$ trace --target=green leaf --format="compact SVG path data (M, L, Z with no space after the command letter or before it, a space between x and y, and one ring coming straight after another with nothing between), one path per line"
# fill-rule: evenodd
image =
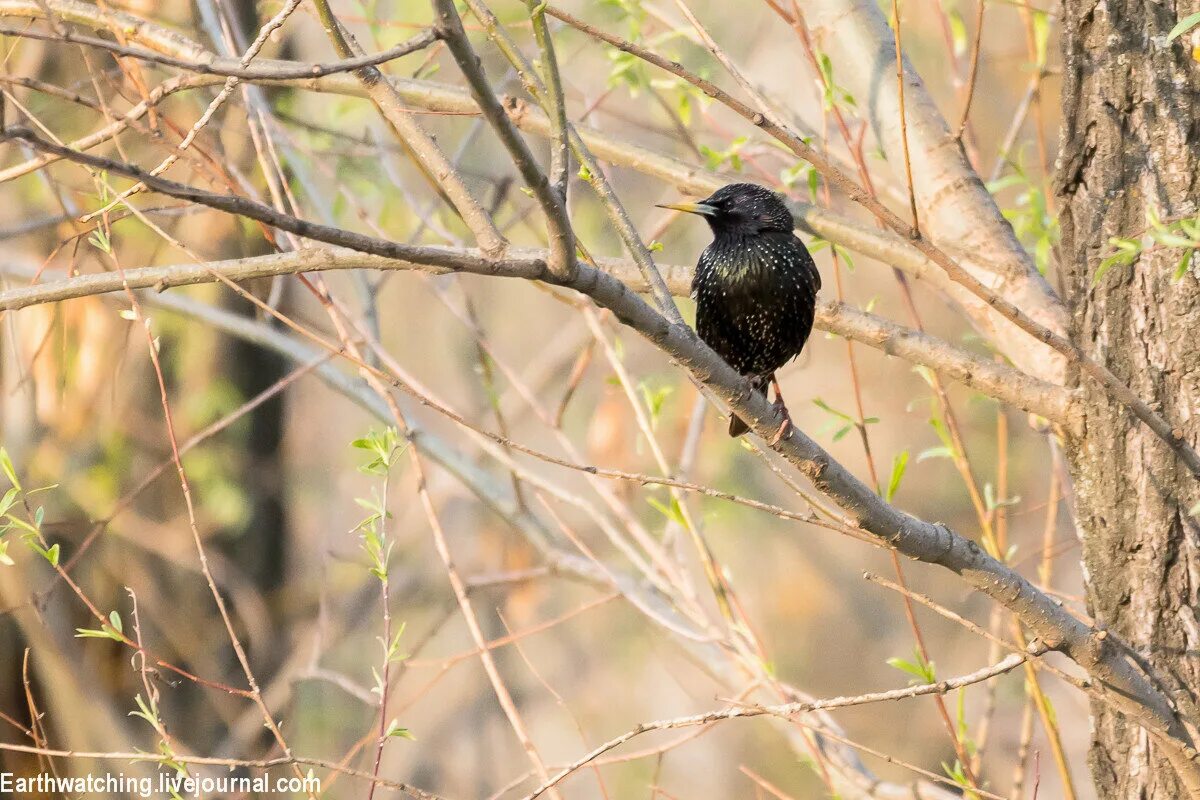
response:
M411 740L415 740L416 737L407 729L399 726L398 721L393 719L389 724L386 730L385 738L403 738Z
M135 697L135 701L138 706L139 711L129 712L129 716L139 717L145 720L154 727L158 729L158 718L157 709L152 698L149 706L139 693Z
M910 661L897 657L888 658L886 663L892 667L915 677L921 683L928 684L936 682L935 662L927 662L923 659L918 651L914 650L914 660Z
M965 713L965 692L960 688L957 693L956 704L956 726L958 737L963 742L967 742L968 726Z
M92 232L87 241L96 248L107 254L111 254L112 250L110 241L106 233L101 228L97 228Z
M402 621L391 643L385 650L385 655L388 662L401 661L408 657L399 654L399 647L400 641L405 631L407 623Z
M0 447L0 468L4 473L14 488L20 491L22 487L18 479L10 457L5 448Z
M824 411L841 419L849 423L854 424L854 419L846 413L834 409L828 405L825 401L818 397L813 399L813 404Z
M995 489L991 483L987 482L984 486L984 496L985 506L988 511L993 511L999 508L1009 506L1014 506L1020 503L1020 497L1002 498L998 498L995 493Z
M729 147L723 150L718 150L704 145L700 145L701 154L705 156L707 168L714 171L720 170L727 162L734 171L741 171L743 164L739 152L748 141L748 137L743 136L735 139L730 143Z
M952 36L953 48L955 55L960 57L966 53L968 44L967 32L965 24L960 12L953 8L947 15L947 20L949 24Z
M1190 266L1195 250L1190 248L1185 250L1172 276L1172 281L1177 282L1183 278Z
M1048 45L1050 34L1050 23L1049 16L1043 11L1034 11L1032 18L1035 42L1036 64L1040 72L1047 62Z
M1153 233L1151 238L1157 243L1166 247L1175 248L1192 248L1200 244L1169 230L1164 230Z
M7 553L8 545L7 541L0 540L0 564L8 566L13 566L15 563L11 557Z
M42 554L51 565L57 567L59 563L60 551L60 546L56 543L46 550L42 551Z
M19 491L16 487L11 487L0 500L0 517L4 516L14 504Z
M117 633L123 633L123 624L119 613L114 609L109 616L110 625Z
M1170 31L1167 38L1167 42L1170 43L1183 34L1200 23L1200 12L1196 12L1181 20Z
M664 503L656 498L648 498L647 502L669 520L674 522L686 528L686 520L681 507L676 499L672 497L669 504Z
M1119 263L1123 265L1129 265L1139 256L1144 248L1141 240L1117 237L1111 237L1108 242L1116 248L1116 252L1106 258L1101 264L1094 281L1098 281L1105 271L1114 264Z
M960 762L956 759L952 766L942 761L942 767L945 774L953 780L958 785L969 788L970 784L967 778Z
M927 367L920 365L916 365L912 367L912 371L916 373L920 377L933 389L935 386L935 373Z
M791 167L782 169L779 174L780 182L786 187L790 188L797 183L801 175L805 173L808 167L807 162L798 162Z
M99 638L108 639L119 642L123 640L122 634L106 623L99 629L76 628L77 632L75 638ZM136 717L141 715L133 713Z
M894 457L892 464L892 469L885 495L885 499L890 503L898 489L905 472L909 459L909 452L906 449Z
M651 427L656 429L667 397L674 391L673 387L667 386L652 388L643 381L637 385L650 414Z

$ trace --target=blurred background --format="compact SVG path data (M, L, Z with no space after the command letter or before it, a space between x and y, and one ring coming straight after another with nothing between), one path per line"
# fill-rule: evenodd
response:
M293 753L371 774L379 722L376 673L384 664L381 586L359 524L386 487L391 633L402 631L388 674L388 718L412 735L388 737L378 775L452 798L524 797L540 782L484 667L441 557L410 452L396 452L390 469L361 470L374 456L360 440L397 424L354 369L221 284L128 296L121 292L7 311L0 320L1 441L25 491L30 523L39 508L48 558L12 526L0 580L0 742L81 751L160 751L252 761L281 755L258 704L235 692L248 684L200 565L149 347L155 347L208 566L270 713ZM770 677L816 698L870 692L974 671L1005 654L982 637L920 606L914 610L930 664L923 668L901 595L863 577L865 571L895 581L891 553L834 530L684 491L684 514L664 488L591 476L495 445L401 391L392 394L416 430L429 499L477 624L529 740L550 772L641 723L717 709ZM382 346L364 357L481 428L569 462L643 474L670 472L690 481L804 514L804 479L725 434L725 422L663 354L575 296L523 281L391 271L253 280L241 288L327 341L340 338L327 307L332 303ZM907 512L1001 546L1012 564L1074 606L1081 602L1076 543L1044 426L957 385L945 384L952 422L924 373L906 362L816 331L805 353L779 375L796 424ZM199 186L287 203L300 216L402 241L471 245L467 230L438 198L366 98L261 85L237 88L168 176ZM223 214L146 192L84 223L131 182L62 163L21 170L36 154L12 142L0 145L4 290L76 274L261 256L294 245ZM945 697L946 719L930 697L832 712L865 767L896 785L925 780L912 766L953 781L962 747L987 791L1065 797L1064 774L1086 798L1087 703L1080 693L1043 671L1036 689L1020 670ZM827 204L828 194L791 155L676 80L551 20L573 121L715 173L771 185L802 203ZM1054 222L1044 194L1057 128L1055 15L1026 4L988 3L967 151L1053 284ZM646 735L565 781L562 798L821 797L831 792L827 766L776 721L749 719ZM882 161L837 78L851 63L812 70L789 3L691 1L690 6L749 77L842 164L853 164L834 117L844 118L882 197L897 211L906 208L902 166ZM1 80L10 121L35 119L67 143L94 133L180 71L76 45L5 35ZM761 655L756 678L742 654L720 669L622 592L555 567L514 519L528 517L580 560L639 576L619 542L653 539L679 565L678 588L713 626L727 631L687 527L704 534ZM417 113L515 244L543 246L543 223L490 130L473 114ZM953 125L966 87L978 5L960 0L903 2L904 49ZM106 2L96 8L133 13L217 53L241 53L281 2ZM672 2L561 2L601 29L637 40L732 88ZM661 264L691 265L710 238L705 224L652 206L685 197L679 187L629 167L606 173ZM909 326L912 316L890 267L806 237L824 277L824 293ZM220 85L175 92L95 152L154 167L201 117ZM430 23L428 3L375 0L332 4L369 53L395 45ZM905 563L909 587L1004 637L1011 625L949 572ZM308 2L268 39L263 57L323 63L337 58ZM573 176L570 210L580 240L592 256L622 256L621 244L588 186ZM989 349L936 291L916 281L911 296L927 330L982 355ZM149 766L2 751L0 771L72 774ZM461 87L454 63L438 45L385 65L389 75ZM473 17L463 16L497 91L521 96L520 83ZM499 0L491 6L532 58L536 52L524 3ZM326 797L364 797L367 781L319 768ZM0 3L7 26L54 29ZM155 694L157 723L128 715ZM76 592L49 562L68 565ZM141 640L146 656L116 638ZM304 348L281 353L280 338Z

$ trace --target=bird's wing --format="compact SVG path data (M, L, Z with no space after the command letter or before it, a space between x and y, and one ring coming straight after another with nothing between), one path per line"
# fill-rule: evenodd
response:
M742 352L736 345L742 338L737 322L737 315L743 311L739 305L740 298L734 293L728 293L718 278L714 262L715 255L707 248L700 257L692 284L692 294L697 303L696 318L696 332L709 346L736 369L741 371L744 367L739 356Z
M822 288L822 281L820 273L812 257L807 248L799 237L795 237L806 257L806 265L810 274L812 282L814 286L814 294Z

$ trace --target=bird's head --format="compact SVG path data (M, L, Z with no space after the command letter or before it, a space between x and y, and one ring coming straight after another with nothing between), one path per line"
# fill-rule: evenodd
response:
M737 183L724 186L706 199L693 203L667 204L660 207L701 215L707 220L715 235L728 234L752 235L769 231L792 232L794 221L791 213L778 194L762 186L748 183Z

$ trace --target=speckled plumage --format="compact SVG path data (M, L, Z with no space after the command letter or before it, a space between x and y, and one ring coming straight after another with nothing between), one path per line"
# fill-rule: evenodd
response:
M692 294L697 303L696 329L701 338L765 395L774 372L800 353L811 331L820 276L806 246L793 234L793 217L778 195L763 187L744 183L727 185L696 206L712 209L703 213L713 231L715 239L701 254L692 284ZM748 430L741 419L731 418L730 435L737 436Z

